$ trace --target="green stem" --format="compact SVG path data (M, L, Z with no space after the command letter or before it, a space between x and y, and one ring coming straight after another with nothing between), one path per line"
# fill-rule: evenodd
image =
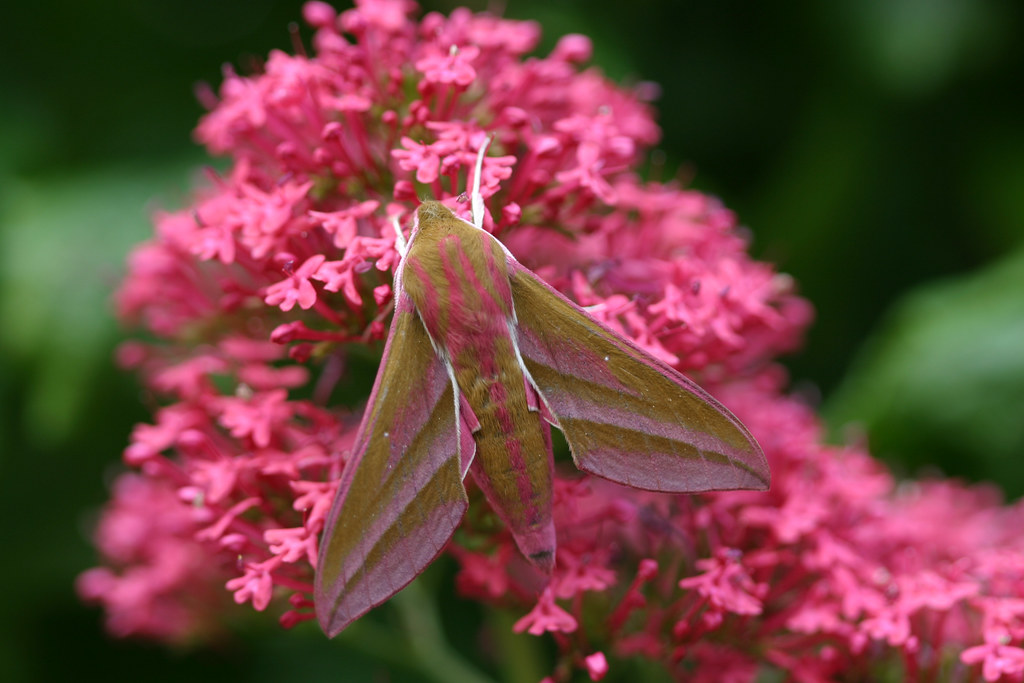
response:
M398 612L408 638L408 647L424 674L438 683L495 683L495 681L479 671L449 647L443 636L443 631L435 603L421 585L422 581L414 581L392 599L392 604Z
M507 683L535 683L550 673L550 663L546 663L542 647L543 640L531 635L512 632L516 618L509 611L493 608L488 610L488 623L494 638L503 680Z

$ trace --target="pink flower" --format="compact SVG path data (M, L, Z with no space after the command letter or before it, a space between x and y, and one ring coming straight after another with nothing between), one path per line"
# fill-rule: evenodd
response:
M996 643L987 643L963 650L960 659L966 664L972 664L983 663L982 672L985 680L991 682L1000 680L1005 673L1013 680L1018 680L1024 673L1024 648Z
M260 393L250 398L222 398L222 412L220 421L235 438L250 438L256 446L263 447L270 445L272 433L276 428L281 427L290 416L292 409L286 401L287 394L283 389Z
M309 211L309 216L315 220L319 220L325 231L334 236L335 247L344 248L351 244L359 233L360 224L367 224L367 220L379 207L379 200L368 200L348 208L330 212Z
M426 83L431 83L448 85L452 84L465 88L476 79L476 72L471 65L480 52L479 48L472 46L460 49L453 44L446 54L434 54L422 58L415 63L415 68L423 73Z
M592 681L598 681L604 678L608 671L608 664L603 652L597 652L584 658L585 666Z
M700 560L695 564L705 572L695 577L680 580L679 588L697 590L715 609L734 613L754 615L762 612L761 597L767 590L768 586L755 583L741 563L741 556L735 551L728 548L721 548L714 559Z
M457 199L471 183L478 148L493 138L479 178L487 212L484 223L523 263L602 321L702 383L742 419L763 446L772 467L772 491L673 496L629 489L560 468L553 489L559 553L550 583L531 569L477 495L449 551L459 563L458 592L483 604L524 613L514 629L553 640L558 683L580 668L596 681L622 656L656 660L675 678L737 682L785 675L805 682L904 674L931 681L958 659L968 677L1014 681L1024 676L1024 506L1005 506L991 488L946 481L901 482L862 448L824 446L820 421L809 407L786 394L786 376L774 358L799 346L814 313L790 278L751 258L736 216L719 201L694 190L642 180L634 170L661 136L650 107L651 85L622 88L585 65L592 48L584 36L566 36L549 55L535 55L540 25L460 10L415 19L408 0L363 0L340 14L321 1L308 3L302 13L315 32L307 56L272 52L259 74L227 73L195 137L230 166L224 176L211 175L185 210L156 214L154 235L132 253L117 299L119 315L149 341L126 344L120 359L138 373L155 405L152 418L135 428L95 536L102 566L82 573L77 587L83 598L103 605L111 633L180 641L215 632L232 601L275 614L286 627L310 618L317 544L362 414L339 406L371 387L349 371L351 354L377 349L392 311L392 273L398 262L392 218L406 226L419 198L441 199L468 212Z
M290 273L288 278L267 288L265 302L269 305L277 305L285 312L290 311L297 302L302 309L309 309L316 303L317 297L315 289L310 280L317 272L326 257L320 253L309 258L297 269ZM289 260L286 264L286 272L291 271L293 264Z
M244 574L227 582L226 589L234 591L235 603L251 602L255 610L262 611L266 609L270 602L274 582L272 572L280 563L273 558L265 562L249 564L246 566Z
M561 632L570 633L575 631L578 627L576 619L556 604L551 589L545 589L535 606L528 614L517 621L513 627L513 631L519 633L526 631L533 635L539 635L546 632Z
M421 183L430 184L438 178L440 166L440 157L431 145L424 145L408 138L402 138L403 149L394 150L392 154L399 162L401 169L416 171L416 180Z
M196 542L195 535L203 520L200 512L182 504L166 482L132 474L123 476L116 483L113 496L96 531L95 542L109 562L108 566L91 569L79 576L75 589L84 600L100 604L108 611L107 628L118 637L141 636L179 642L187 641L218 629L216 618L224 604L217 587L228 575L224 558L217 558L214 547Z

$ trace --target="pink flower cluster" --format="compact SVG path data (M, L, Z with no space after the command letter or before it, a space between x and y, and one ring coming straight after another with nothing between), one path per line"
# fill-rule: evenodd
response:
M695 681L752 681L767 670L782 670L792 679L1023 680L1024 668L1024 509L1003 506L993 491L944 481L898 483L862 449L825 446L813 411L785 395L785 378L772 359L797 346L812 314L786 277L751 259L733 213L692 189L641 181L634 169L660 134L648 105L652 86L623 89L584 65L591 53L587 38L567 35L547 57L528 56L538 43L539 26L461 10L414 19L409 0L364 0L340 15L321 1L306 4L304 18L315 29L312 56L272 53L259 75L228 74L196 134L211 152L230 157L230 172L212 178L187 210L157 216L155 237L135 250L118 297L120 314L156 341L124 345L120 361L137 370L159 403L151 423L137 426L123 457L131 472L121 475L95 535L104 565L80 576L79 593L106 608L112 633L175 640L196 637L215 627L225 586L236 602L276 611L286 626L308 619L318 539L361 414L338 406L370 389L347 374L353 347L378 348L389 318L395 251L391 217L407 220L420 198L455 199L464 193L481 140L494 136L480 179L489 212L485 223L524 263L606 323L710 387L749 427L768 455L774 477L771 492L673 496L627 489L562 468L556 483L557 567L549 586L522 559L477 490L451 552L460 563L459 590L468 597L521 610L516 630L555 638L562 660L553 681L579 668L598 681L624 656L648 657Z

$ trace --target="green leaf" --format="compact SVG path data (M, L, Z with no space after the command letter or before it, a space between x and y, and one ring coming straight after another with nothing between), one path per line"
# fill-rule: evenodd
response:
M111 363L110 353L118 335L111 298L122 273L129 248L151 235L149 208L154 197L185 176L179 163L163 167L88 169L75 175L29 179L11 178L4 180L0 234L0 346L3 350L0 366L9 368L0 374L28 378L21 413L21 428L32 442L42 445L60 442L72 429L86 402L95 399L90 393L98 370Z
M1024 250L982 272L919 289L897 306L879 332L871 340L824 411L831 424L861 423L868 434L873 453L916 469L932 463L948 473L975 479L995 479L1013 496L1024 492L1024 270Z

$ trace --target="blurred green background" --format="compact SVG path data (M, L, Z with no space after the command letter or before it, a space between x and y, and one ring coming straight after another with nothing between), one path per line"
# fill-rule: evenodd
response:
M793 275L819 315L803 352L787 360L797 392L822 405L837 438L862 438L902 474L934 472L998 481L1011 497L1024 492L1024 87L1024 3L975 0L843 0L782 3L516 0L503 13L542 21L545 53L564 32L587 33L595 43L594 62L615 78L658 82L665 167L722 198L754 232L753 253ZM406 648L390 624L410 610L387 606L359 632L330 644L312 627L284 633L268 617L250 621L239 638L198 650L178 651L106 638L98 611L81 606L72 592L73 577L94 562L88 532L133 423L146 419L134 380L113 368L112 352L121 336L108 301L129 246L147 237L152 208L181 206L205 159L189 138L201 111L192 93L197 82L218 83L223 62L248 72L271 48L293 49L288 24L299 19L301 3L269 0L114 0L92 3L44 0L7 6L0 27L0 248L0 509L4 514L4 598L0 605L0 675L5 681L234 679L263 680L420 680L429 666ZM535 680L547 672L523 649L516 665L471 661L494 680ZM460 604L467 626L452 637L470 653L479 614ZM426 579L447 585L443 564ZM447 12L455 3L424 3Z

